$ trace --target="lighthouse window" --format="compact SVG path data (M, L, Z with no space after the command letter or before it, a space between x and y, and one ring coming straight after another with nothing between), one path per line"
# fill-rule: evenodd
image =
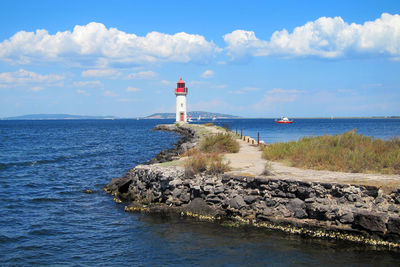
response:
M183 103L181 103L181 107L183 107Z

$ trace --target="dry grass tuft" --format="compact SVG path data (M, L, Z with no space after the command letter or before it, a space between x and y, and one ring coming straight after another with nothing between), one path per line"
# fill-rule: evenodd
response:
M198 152L191 155L186 161L184 166L185 168L185 174L189 177L194 175L198 173L217 174L225 172L230 170L229 163L223 163L222 158L219 154L215 153L206 153Z
M238 152L240 148L239 144L231 134L227 133L219 133L215 135L208 135L204 137L200 143L200 150L204 152L211 153L213 152L218 153L236 153Z
M331 136L327 135L316 137L304 137L296 141L284 143L277 143L269 145L263 150L263 158L270 160L288 160L294 167L308 168L320 170L366 173L370 172L386 174L400 174L400 137L389 140L389 141L367 137L356 133L355 129L342 134Z

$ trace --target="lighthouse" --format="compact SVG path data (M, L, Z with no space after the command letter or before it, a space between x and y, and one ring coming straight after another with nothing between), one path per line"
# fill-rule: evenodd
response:
M185 83L182 79L182 76L179 81L177 83L177 88L175 89L176 101L176 122L179 123L186 123L187 121L186 101L186 96L188 92L188 88L185 87Z

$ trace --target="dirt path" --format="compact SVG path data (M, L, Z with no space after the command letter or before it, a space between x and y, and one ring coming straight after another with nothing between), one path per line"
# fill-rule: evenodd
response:
M308 170L286 166L282 163L278 162L269 162L268 160L269 169L272 173L274 178L279 179L298 180L310 182L340 183L345 184L370 185L381 187L385 190L392 190L395 188L400 188L400 175L365 174L361 173L349 173L328 171ZM232 170L227 173L239 175L257 176L263 174L267 161L261 158L261 153L262 154L258 146L252 144L242 140L238 140L240 147L239 153L230 153L224 155L224 160L229 161L232 168ZM214 127L205 127L213 133L224 132Z

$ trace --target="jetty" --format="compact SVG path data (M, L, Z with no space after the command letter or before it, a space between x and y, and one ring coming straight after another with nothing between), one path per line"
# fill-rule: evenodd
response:
M359 243L390 248L400 248L400 175L391 175L350 173L326 171L306 170L287 166L282 163L268 161L262 158L261 147L265 144L245 136L235 135L240 147L239 152L222 154L223 164L229 164L231 170L215 174L205 173L189 174L185 171L185 163L188 159L187 151L197 147L204 136L226 133L224 129L215 126L176 124L156 126L155 130L174 131L182 136L174 148L163 151L148 164L136 166L123 177L113 179L105 188L106 192L113 194L115 202L124 203L126 211L163 213L225 223L232 225L251 225L255 227L274 229L292 234L298 234L305 236L341 240L346 240Z

